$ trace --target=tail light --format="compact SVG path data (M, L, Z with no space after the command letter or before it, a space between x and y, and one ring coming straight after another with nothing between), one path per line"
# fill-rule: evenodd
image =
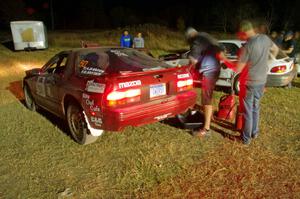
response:
M282 73L286 71L287 67L284 65L280 66L277 66L272 68L271 71L273 73Z
M187 79L183 80L178 80L177 83L177 91L179 92L189 90L193 88L193 79Z
M107 95L107 102L108 106L121 105L134 102L140 101L141 91L141 89L128 89L130 90L120 91L113 91Z

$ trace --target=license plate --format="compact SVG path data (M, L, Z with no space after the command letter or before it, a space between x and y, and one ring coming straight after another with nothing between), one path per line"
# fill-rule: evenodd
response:
M166 84L158 84L154 85L150 85L150 98L161 96L166 95Z

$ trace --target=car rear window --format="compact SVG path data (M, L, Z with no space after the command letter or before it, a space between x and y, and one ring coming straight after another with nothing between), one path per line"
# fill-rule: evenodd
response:
M89 51L78 54L76 64L78 71L81 75L85 75L90 76L90 75L95 76L99 76L103 74L107 68L109 63L109 57L106 53L102 52L93 51Z
M99 76L105 72L112 73L117 73L122 71L131 72L139 72L152 70L156 70L173 67L164 62L154 58L142 52L132 49L114 48L110 49L102 48L100 49L88 49L80 51L77 55L77 59L76 63L77 69L81 75L88 75Z
M239 47L235 44L231 43L221 43L219 44L223 47L221 48L224 48L225 54L228 56L237 56L239 51Z
M157 70L171 67L171 66L142 52L132 49L112 49L106 52L108 53L110 59L110 63L108 69L111 72L129 71L136 72L153 70Z

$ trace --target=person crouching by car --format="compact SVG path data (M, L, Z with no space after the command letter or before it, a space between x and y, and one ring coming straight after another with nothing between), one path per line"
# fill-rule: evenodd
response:
M251 138L253 139L257 137L259 132L259 114L260 108L259 106L261 97L263 96L264 89L267 78L268 66L268 61L269 53L270 51L275 58L279 50L277 46L267 35L263 34L257 34L254 29L252 23L249 21L243 21L240 25L240 29L238 35L241 40L246 40L247 42L242 51L239 59L236 66L236 72L241 73L240 78L240 91L239 95L240 101L240 106L243 106L240 110L242 113L244 122L242 131L241 138L242 143L247 145L251 143Z
M201 137L207 136L210 132L210 128L212 113L212 103L213 91L220 72L220 65L219 61L215 56L221 51L221 47L219 46L218 41L211 36L207 33L203 32L199 32L193 28L188 28L186 32L186 36L187 40L190 45L190 51L189 56L190 64L198 70L202 74L201 89L201 100L204 110L204 117L205 119L203 128L198 131L193 132L194 136Z
M281 47L283 52L285 53L290 57L294 58L295 56L295 46L296 44L293 37L294 37L294 35L292 31L288 31L285 35L283 40L282 43Z
M131 34L130 36L127 30L125 30L122 35L120 39L120 46L123 47L131 48L132 46L132 41Z

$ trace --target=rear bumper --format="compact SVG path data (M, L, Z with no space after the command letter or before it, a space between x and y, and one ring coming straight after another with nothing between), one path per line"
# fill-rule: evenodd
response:
M266 86L271 87L276 87L285 86L287 85L293 80L297 73L297 70L295 66L293 69L293 70L288 73L281 75L268 75L267 80Z
M129 107L123 108L113 109L109 109L103 110L103 123L102 128L105 130L114 131L118 131L128 126L139 126L145 124L151 123L165 119L176 115L184 112L190 108L192 108L196 102L197 95L195 91L188 91L190 92L185 92L169 98L147 103Z

